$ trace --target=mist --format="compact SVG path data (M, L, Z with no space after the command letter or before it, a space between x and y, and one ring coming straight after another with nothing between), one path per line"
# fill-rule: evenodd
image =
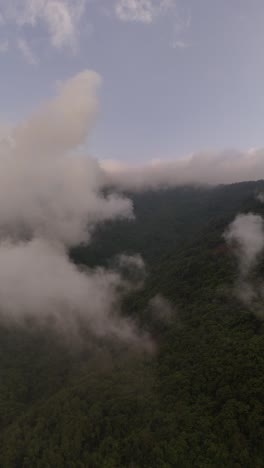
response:
M238 261L239 271L239 276L235 288L235 294L244 302L249 305L259 296L259 284L252 278L252 274L264 249L264 222L261 216L251 213L246 214L239 214L226 230L224 237L226 241L232 250Z
M248 214L242 214L238 215L228 228L224 236L229 245L232 247L238 259L240 271L242 276L245 277L252 271L256 264L259 256L262 252L264 248L264 223L262 217L255 214L250 213Z
M256 195L256 199L261 203L264 203L264 193L261 192Z
M176 311L174 307L172 305L165 297L160 294L156 294L149 302L148 307L150 311L153 318L161 321L167 323L165 322L169 322L173 319L172 318L176 316Z
M1 132L0 157L0 320L24 324L29 317L41 324L51 324L57 331L77 335L83 323L97 337L113 337L147 349L150 345L150 339L138 330L133 322L121 316L121 304L123 295L140 284L135 283L133 276L125 279L122 270L124 263L129 270L145 271L144 261L139 257L124 257L116 263L115 268L79 268L69 260L68 249L76 245L90 242L95 226L108 220L133 217L133 207L130 200L113 192L104 197L103 191L105 175L95 159L82 155L80 151L95 123L99 108L98 104L97 91L101 81L100 76L91 71L85 71L58 85L57 94L14 128L3 127Z
M100 163L105 172L108 184L124 189L135 190L144 190L171 187L187 184L200 185L206 185L227 184L264 178L264 149L239 152L234 150L218 152L206 152L194 154L183 158L179 158L172 160L154 160L144 164L132 165L111 160L105 160Z

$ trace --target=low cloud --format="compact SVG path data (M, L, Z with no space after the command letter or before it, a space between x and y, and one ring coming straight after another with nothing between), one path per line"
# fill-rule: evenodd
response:
M95 72L85 71L60 84L56 96L44 104L30 117L12 129L3 127L1 135L0 156L0 316L2 320L24 323L29 317L39 323L48 323L55 326L57 330L77 335L83 322L92 335L114 337L145 348L150 348L150 341L146 335L140 333L132 322L120 315L123 295L139 286L134 280L133 274L144 271L144 263L140 256L131 257L122 256L117 260L115 268L103 269L78 268L69 260L68 249L83 242L89 242L91 234L98 223L120 218L129 218L133 216L133 208L130 200L113 192L103 195L105 176L96 160L73 153L84 142L93 126L98 112L97 90L101 79ZM134 273L127 278L123 273L124 267Z
M258 193L256 196L256 198L260 203L264 203L264 193L260 192L262 193Z
M164 322L170 322L176 312L174 307L172 305L165 297L160 294L158 294L155 296L149 301L148 308L150 312L152 317L157 320Z
M260 255L263 251L264 247L264 223L261 216L249 213L250 214L242 214L238 215L228 228L224 236L227 242L233 249L238 259L241 274L244 278L249 274L255 266Z
M15 237L20 236L22 231L29 238L36 236L57 241L69 246L85 241L96 223L115 218L132 216L132 203L127 199L113 193L105 197L101 192L104 176L96 160L83 156L73 155L72 151L85 140L94 123L98 109L96 93L101 78L93 72L84 71L60 85L57 96L42 105L40 109L10 132L5 140L0 162L0 234Z
M143 287L146 277L146 269L145 264L140 254L132 255L121 254L117 258L115 263L118 269L126 279L137 288Z
M79 269L70 261L64 248L41 239L35 239L29 242L12 243L8 241L0 244L0 281L1 315L2 319L21 323L29 317L36 319L39 324L55 326L60 332L78 336L84 323L96 337L111 337L116 338L140 345L140 336L142 339L141 346L150 347L150 341L146 335L140 334L133 323L124 318L119 317L121 296L131 290L132 284L124 279L120 272L101 268L91 269Z
M242 214L238 215L225 232L224 236L226 241L229 245L237 258L239 266L239 277L235 289L236 295L244 302L249 305L259 297L259 290L260 286L256 280L252 278L252 274L264 250L264 222L261 216L250 213L248 214Z
M172 187L185 184L209 184L213 185L220 184L226 184L244 181L264 179L264 150L260 149L241 152L237 152L232 150L221 152L210 152L198 153L190 156L169 161L163 160L155 160L145 164L139 165L130 165L116 161L108 160L101 161L101 165L104 170L109 185L114 185L122 189L141 190L154 189L162 187Z

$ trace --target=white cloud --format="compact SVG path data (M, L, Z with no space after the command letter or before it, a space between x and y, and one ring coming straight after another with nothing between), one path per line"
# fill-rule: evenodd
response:
M262 191L260 194L259 192L256 196L256 198L260 203L264 203L264 194Z
M139 256L118 258L115 268L78 268L69 258L67 249L77 244L89 241L96 224L108 220L132 217L133 208L130 200L116 193L103 194L105 176L96 160L72 152L83 142L93 126L98 111L97 89L100 84L100 76L92 71L86 70L60 84L56 96L46 102L30 117L11 129L7 126L0 126L0 320L22 323L29 317L38 323L53 325L60 331L78 335L83 326L96 336L116 337L137 346L149 349L151 345L149 338L139 332L133 322L119 315L122 296L139 285L139 274L144 275L144 262ZM123 269L130 275L123 275Z
M121 21L132 22L139 22L149 24L153 22L158 16L165 13L175 5L175 0L117 0L115 7L115 11L117 16Z
M140 165L130 165L110 160L102 161L101 165L104 170L110 184L116 185L122 188L129 189L145 190L149 188L166 187L171 187L183 184L214 184L239 182L249 180L255 180L264 179L264 149L255 150L251 150L243 152L236 151L208 152L194 154L187 157L170 160L151 161L148 163Z
M10 137L13 144L3 147L0 162L0 235L4 232L13 233L26 232L28 237L38 236L70 246L86 240L90 230L98 222L121 216L131 216L132 208L130 201L116 195L104 197L100 192L105 177L96 160L83 156L73 156L71 152L84 141L92 128L98 111L97 90L101 78L94 72L85 70L60 85L57 96L45 103L30 117L13 129Z
M235 289L235 293L237 297L251 307L257 315L263 316L263 307L258 307L257 305L259 300L263 294L263 284L252 277L252 273L263 253L264 245L264 223L262 217L252 213L246 214L239 214L235 219L228 227L224 234L224 238L233 251L239 262L239 276L236 282Z
M123 21L136 21L144 23L150 23L153 21L154 13L154 8L151 0L120 0L116 5L116 13L119 19Z
M178 3L174 0L117 0L115 4L115 14L118 19L124 22L136 22L144 24L152 24L158 19L163 16L169 16L171 27L172 25L172 40L170 40L170 46L175 49L183 50L190 47L190 43L182 37L190 27L191 21L190 13L187 15L185 9L181 14Z
M23 323L26 317L36 318L41 325L51 325L64 334L70 334L79 338L83 326L88 327L91 333L100 337L108 336L119 339L140 347L151 349L151 343L147 335L140 335L134 324L130 320L119 317L120 300L122 294L129 290L130 284L125 281L117 271L100 268L89 270L78 269L69 259L64 249L42 239L35 239L29 242L12 243L3 241L0 245L0 282L1 318L5 320Z
M22 54L28 63L32 65L36 65L38 61L34 54L32 49L28 42L24 39L20 39L22 38L18 39L17 44L18 49Z
M87 0L11 0L7 3L6 0L0 0L0 7L2 10L2 21L6 24L10 23L17 26L18 29L29 27L34 28L42 25L46 30L48 39L53 47L60 49L65 47L74 50L78 45L79 28L81 19L86 7Z
M75 17L75 11L65 4L61 2L48 1L43 11L43 21L45 21L49 30L52 45L57 48L62 48L60 47L67 46L74 47L76 43L77 37L77 31L76 27L80 16Z
M238 215L228 228L224 235L225 239L234 249L234 251L239 261L240 270L243 278L249 274L257 262L258 256L262 253L264 246L264 224L261 216L250 213L246 214L242 214Z
M85 70L66 81L58 85L57 94L54 98L46 102L29 118L23 122L16 129L16 141L19 148L20 152L32 154L36 151L40 154L51 155L60 155L64 152L69 151L84 142L89 129L93 127L98 111L98 101L96 92L101 83L101 78L96 72Z

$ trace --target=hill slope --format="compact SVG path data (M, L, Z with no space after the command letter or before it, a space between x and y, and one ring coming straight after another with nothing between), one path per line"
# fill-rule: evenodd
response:
M144 289L130 294L124 301L123 313L132 317L154 337L156 352L150 355L115 342L95 341L87 334L87 346L72 346L49 331L31 325L24 328L1 324L0 332L0 466L6 468L51 467L184 467L263 467L264 443L264 323L234 296L233 289L237 273L237 265L223 239L223 232L239 211L264 214L264 206L256 200L255 193L264 189L264 183L260 181L209 188L182 188L133 194L136 221L107 223L94 233L94 242L88 247L79 247L70 253L76 263L89 265L108 264L117 253L140 253L146 261L148 273ZM170 317L155 315L148 302L158 295L166 298L172 311ZM259 262L259 275L263 268L263 262Z

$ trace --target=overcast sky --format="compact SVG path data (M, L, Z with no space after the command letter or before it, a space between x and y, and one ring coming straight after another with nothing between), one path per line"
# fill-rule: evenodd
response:
M101 111L92 137L88 144L89 152L99 158L111 158L128 161L138 161L156 158L172 158L203 150L235 149L245 149L264 146L264 97L263 93L264 75L264 0L25 0L0 0L0 115L1 123L18 121L55 92L59 81L67 79L85 69L96 70L103 79L100 95Z

